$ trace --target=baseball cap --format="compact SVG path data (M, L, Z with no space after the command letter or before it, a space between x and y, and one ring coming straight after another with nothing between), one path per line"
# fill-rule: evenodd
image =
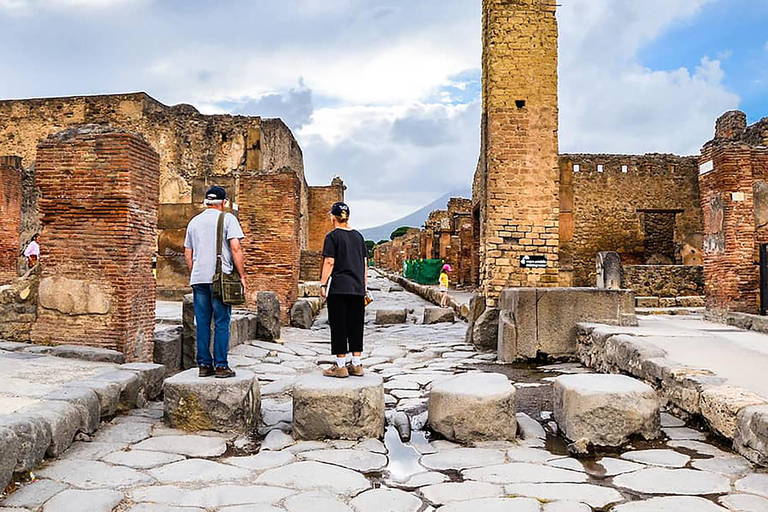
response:
M443 265L442 270L449 272L452 272L452 267L450 266L451 265L446 263L446 264Z
M343 216L344 213L346 213L346 217L349 217L350 211L349 207L343 202L336 202L332 207L330 213L335 216Z
M226 200L226 193L224 187L215 186L210 187L206 193L206 199L211 200Z

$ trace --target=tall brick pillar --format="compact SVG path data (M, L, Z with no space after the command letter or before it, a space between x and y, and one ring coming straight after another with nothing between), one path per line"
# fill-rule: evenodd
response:
M344 193L345 187L342 180L337 177L332 180L331 186L317 186L309 187L309 237L307 250L312 251L322 251L325 235L334 228L328 214L332 205L337 202L344 200Z
M21 158L14 156L0 156L0 285L5 284L18 276L18 255L20 247L20 236L22 189L22 179Z
M247 288L249 307L256 307L256 295L258 291L275 291L280 301L283 322L287 323L290 309L298 296L298 288L301 250L300 243L300 205L302 181L294 169L284 168L276 171L250 173L241 175L239 182L239 219L246 237L243 243L246 273L245 279Z
M481 200L484 205L480 245L480 277L482 289L490 305L494 305L502 289L508 287L556 286L558 282L559 173L558 168L558 32L554 0L483 0L483 154L480 164L485 166L485 186Z
M155 247L159 186L159 156L141 136L107 127L89 125L50 136L39 144L36 163L36 184L42 193L39 204L45 241L42 259L43 270L40 283L38 317L30 336L35 343L89 345L122 351L129 361L150 361L152 357L155 308L155 280L152 273L152 257Z

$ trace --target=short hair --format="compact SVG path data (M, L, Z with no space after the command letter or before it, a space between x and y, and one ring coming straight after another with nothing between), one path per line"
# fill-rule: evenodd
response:
M204 201L204 205L207 206L218 206L224 204L226 200L224 199L205 199Z
M31 238L31 241L35 241L39 237L39 233L35 233Z

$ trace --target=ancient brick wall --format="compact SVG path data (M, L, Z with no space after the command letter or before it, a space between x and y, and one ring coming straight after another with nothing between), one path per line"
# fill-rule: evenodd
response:
M18 276L18 257L20 250L22 195L22 186L23 172L21 166L21 158L14 156L0 156L0 285L6 284Z
M656 154L640 155L595 155L576 154L560 156L560 189L560 248L561 270L571 273L573 286L595 286L595 256L599 251L617 251L624 263L634 265L652 263L700 263L702 222L698 182L698 158ZM670 261L662 261L661 254L666 255Z
M321 250L302 250L300 256L300 270L299 281L320 281L321 277L323 259Z
M290 308L298 297L301 247L299 243L301 228L299 216L301 204L302 178L294 169L284 168L277 171L242 174L239 179L240 221L246 238L242 242L245 259L248 307L256 307L256 295L258 291L274 291L278 294L284 323L288 321Z
M525 286L558 286L558 255L559 191L558 150L558 79L557 75L558 37L555 2L548 0L483 0L483 92L482 155L478 181L483 182L482 191L475 202L480 203L483 211L480 246L480 273L482 290L490 305L494 305L502 288ZM546 257L546 268L522 268L520 258L525 255Z
M330 186L311 186L308 191L309 195L308 202L309 203L308 214L309 224L308 229L309 231L307 249L315 251L318 250L322 251L325 235L333 229L333 225L329 215L331 207L334 203L344 200L344 193L345 187L341 178L334 178Z
M155 284L151 266L156 237L159 157L150 145L138 135L105 127L88 126L63 132L41 141L36 159L36 180L41 193L40 204L45 245L41 260L42 268L39 295L38 317L31 334L32 341L41 344L72 344L98 346L122 351L130 361L151 361L155 318Z
M634 290L636 296L643 297L659 297L699 296L704 294L704 275L703 266L697 265L623 265L622 272L622 288Z

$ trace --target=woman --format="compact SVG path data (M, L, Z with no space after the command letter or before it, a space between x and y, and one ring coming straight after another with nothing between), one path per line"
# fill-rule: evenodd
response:
M453 271L450 265L446 263L443 265L442 270L439 277L439 289L442 295L440 307L445 309L448 305L448 301L449 279L448 273Z
M34 234L31 239L23 254L27 259L28 268L32 268L37 265L40 255L39 234Z
M321 277L321 295L327 298L328 315L331 332L331 344L332 352L336 357L336 364L324 371L324 375L330 377L345 378L351 375L360 377L364 374L361 359L363 340L365 312L365 299L367 284L366 268L367 250L363 236L348 225L350 211L348 206L342 202L334 203L330 213L334 229L326 235L323 250L324 259ZM351 362L347 362L348 353L352 354Z

